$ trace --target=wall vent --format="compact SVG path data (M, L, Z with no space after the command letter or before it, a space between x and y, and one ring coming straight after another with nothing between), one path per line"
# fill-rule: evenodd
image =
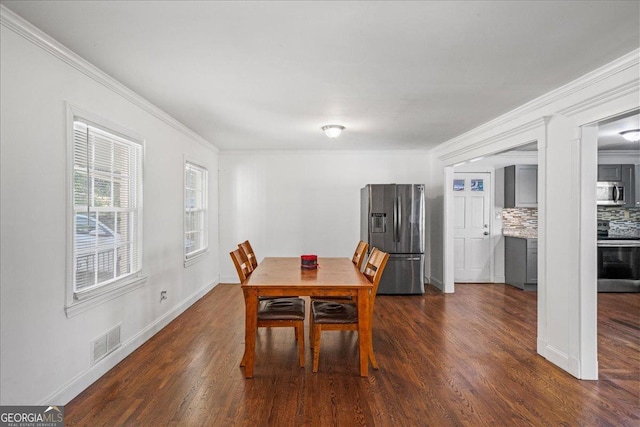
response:
M92 357L91 361L92 365L98 362L116 349L121 345L120 336L121 325L119 324L96 339L91 343Z

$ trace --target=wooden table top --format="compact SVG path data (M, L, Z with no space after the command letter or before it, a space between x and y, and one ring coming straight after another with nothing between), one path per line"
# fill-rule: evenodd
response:
M278 286L298 286L302 285L310 287L339 287L349 288L372 287L372 285L348 258L318 258L318 268L314 270L305 270L300 267L301 261L299 257L266 257L257 267L242 286L244 288Z

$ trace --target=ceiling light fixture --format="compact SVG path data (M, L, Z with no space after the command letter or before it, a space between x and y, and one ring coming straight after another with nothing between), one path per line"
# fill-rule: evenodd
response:
M627 141L634 142L640 141L640 129L636 129L632 130L629 130L621 132L620 131L620 135L624 137Z
M326 125L321 128L322 129L328 137L334 139L338 137L346 127L339 125Z

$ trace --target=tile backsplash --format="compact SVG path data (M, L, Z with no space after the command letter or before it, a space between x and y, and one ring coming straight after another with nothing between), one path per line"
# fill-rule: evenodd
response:
M631 234L640 232L640 208L629 208L607 207L603 207L599 206L597 216L598 220L606 220L610 221L610 234Z
M598 220L610 220L610 234L615 234L620 235L640 233L640 208L632 208L602 207L599 205L597 215ZM509 230L512 232L521 232L525 233L537 231L538 223L538 212L537 208L506 208L502 210L502 224L503 230Z
M502 210L502 225L503 229L507 229L527 231L537 231L538 223L538 208L506 208Z

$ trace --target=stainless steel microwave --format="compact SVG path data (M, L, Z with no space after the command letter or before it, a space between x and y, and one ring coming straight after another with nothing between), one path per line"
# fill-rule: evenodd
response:
M625 205L625 189L622 182L609 182L601 181L597 183L597 205L614 206L618 206Z

